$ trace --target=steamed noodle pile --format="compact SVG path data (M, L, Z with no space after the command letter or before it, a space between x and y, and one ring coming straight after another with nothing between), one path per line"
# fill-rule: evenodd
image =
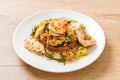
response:
M40 55L48 57L51 60L55 60L59 62L66 63L66 60L69 61L77 60L84 56L88 55L88 48L91 46L95 45L96 41L88 34L86 33L85 28L86 30L85 25L82 24L77 21L73 20L70 20L66 18L62 17L63 18L54 18L45 20L41 22L37 25L34 26L30 35L31 37L27 39L26 39L24 44L25 48Z

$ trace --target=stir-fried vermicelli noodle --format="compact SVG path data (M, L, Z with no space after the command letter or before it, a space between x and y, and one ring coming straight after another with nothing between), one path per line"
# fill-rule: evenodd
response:
M34 26L30 35L30 38L26 39L24 44L25 48L29 50L30 51L37 53L38 55L45 56L52 60L57 60L55 61L66 63L66 61L70 61L77 60L84 56L88 55L88 49L91 45L92 46L96 44L95 38L94 40L90 35L86 33L86 29L84 24L82 24L79 22L74 20L70 20L66 18L62 17L63 18L55 18L47 19L41 22L37 25Z

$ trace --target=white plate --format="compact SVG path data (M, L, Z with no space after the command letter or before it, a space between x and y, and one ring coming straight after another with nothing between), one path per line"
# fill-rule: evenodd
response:
M75 12L70 10L54 9L55 10L49 10L38 13L31 16L30 16L24 20L20 23L15 31L13 38L13 45L15 50L17 54L23 61L32 66L38 69L50 72L54 72L58 73L74 71L85 67L92 63L93 62L99 57L103 50L105 45L105 37L103 31L100 26L99 24L89 17L79 12ZM49 18L54 18L63 17L63 16L71 19L76 20L86 25L88 27L86 27L89 34L97 41L96 46L89 49L89 55L85 57L84 57L79 60L69 63L68 62L65 66L61 63L59 63L57 62L52 60L48 60L47 58L40 56L37 55L28 51L28 50L24 48L24 40L30 37L29 36L29 35L34 25L37 24L43 20Z

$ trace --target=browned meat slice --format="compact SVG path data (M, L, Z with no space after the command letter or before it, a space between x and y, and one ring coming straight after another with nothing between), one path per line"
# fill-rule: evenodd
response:
M45 43L47 42L46 39L48 38L43 38L45 39L41 40L41 42L45 47L46 45L47 50L54 52L59 52L66 51L66 50L74 47L77 43L77 41L74 41L65 46L61 47L50 46L52 45Z
M74 41L69 44L65 46L61 47L56 47L49 45L46 46L46 48L50 51L55 52L59 52L66 51L66 50L74 47L77 43L77 41Z

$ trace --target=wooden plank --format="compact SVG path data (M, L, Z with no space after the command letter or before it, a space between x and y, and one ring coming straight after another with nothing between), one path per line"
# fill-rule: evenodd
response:
M120 71L118 71L111 69L111 70L107 68L107 63L102 64L102 67L101 64L99 63L97 64L93 64L90 66L81 70L76 71L68 73L50 73L38 70L32 67L28 66L1 66L0 69L0 79L3 80L34 80L32 79L37 80L61 80L65 79L66 80L74 80L72 79L79 80L89 80L87 79L92 80L119 80L120 78ZM100 65L101 67L99 67Z

